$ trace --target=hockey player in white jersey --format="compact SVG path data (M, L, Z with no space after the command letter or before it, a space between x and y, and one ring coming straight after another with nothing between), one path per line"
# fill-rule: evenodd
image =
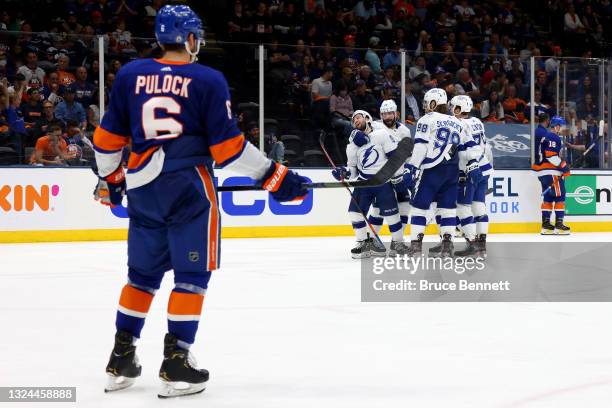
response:
M387 222L392 234L392 241L389 255L405 254L408 248L403 242L403 232L396 198L392 185L388 182L381 186L361 188L355 188L352 194L353 198L349 206L349 216L356 236L357 244L351 251L352 258L363 258L371 256L386 256L386 249L375 240L367 235L367 224L362 211L366 212L375 203L380 210L381 214ZM347 148L347 166L336 167L332 172L333 176L338 180L348 179L367 180L378 172L386 164L387 158L382 146L370 140L372 125L372 118L367 112L359 110L354 112L352 119L354 129L351 134Z
M397 106L393 100L386 100L382 102L379 110L381 121L373 122L373 131L370 135L371 141L382 146L385 154L389 157L401 139L407 138L411 139L411 134L409 129L405 125L398 121ZM396 194L400 216L402 223L402 232L407 226L410 209L410 194L403 181L404 167L400 167L391 182ZM370 210L368 218L370 223L378 233L382 227L383 219L380 215L378 207L374 205Z
M404 177L407 186L415 189L410 218L411 228L411 240L410 255L417 256L422 253L422 242L427 221L427 212L435 199L440 216L440 227L442 242L440 254L444 257L453 255L452 235L456 226L456 203L459 173L459 157L467 163L465 171L469 182L477 186L482 178L479 164L480 152L474 141L468 134L466 125L460 120L448 114L446 91L435 87L426 93L423 100L425 114L417 123L415 135L415 146Z
M486 256L486 235L488 231L488 217L486 213L485 199L488 186L488 180L494 170L491 163L492 157L492 152L486 141L484 126L478 118L468 116L473 108L473 103L470 97L466 95L459 95L452 98L450 102L451 113L466 124L468 133L476 145L473 149L478 149L480 156L478 162L482 176L477 185L468 181L466 175L467 158L459 157L459 181L457 199L457 216L459 220L459 227L463 233L467 243L466 249L454 252L456 256ZM441 246L431 248L430 253L435 253L440 250Z

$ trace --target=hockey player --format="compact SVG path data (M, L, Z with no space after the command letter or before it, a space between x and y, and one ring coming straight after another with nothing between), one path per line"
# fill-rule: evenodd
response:
M412 201L411 218L411 245L409 254L413 256L420 254L422 250L422 242L427 221L427 212L433 202L437 201L437 210L440 215L441 247L440 255L445 257L453 255L452 235L456 225L456 203L459 173L458 163L460 158L466 162L465 174L470 183L477 186L482 178L479 164L480 152L474 141L467 133L467 126L460 120L448 114L446 91L434 87L426 93L423 100L425 114L417 123L414 149L404 177L407 187L417 189Z
M471 255L484 256L486 252L486 238L488 230L488 217L485 203L488 180L493 170L491 163L492 159L492 152L486 141L484 126L477 117L468 117L473 108L473 103L470 97L466 95L459 95L452 98L450 102L451 113L466 124L468 133L477 146L473 148L479 150L479 164L482 177L477 185L468 182L465 171L467 164L465 156L459 158L459 182L457 200L457 215L459 219L459 226L467 242L467 246L465 250L454 252L458 256L466 256ZM436 252L434 248L429 252Z
M166 271L173 269L175 284L168 302L168 331L164 339L164 357L159 373L163 387L158 397L170 397L203 392L209 377L208 371L196 368L188 349L194 342L211 272L220 266L220 220L216 190L213 179L213 164L247 175L260 183L278 201L292 200L308 193L302 186L306 179L267 159L244 138L232 116L228 86L222 74L208 67L194 63L204 37L200 18L187 6L175 5L161 7L156 16L155 35L164 53L162 58L137 60L126 65L118 72L113 85L108 111L94 134L98 180L96 196L104 205L119 206L126 191L129 200L128 281L121 293L116 319L115 343L106 369L109 379L106 392L129 387L142 371L135 353L135 342L139 337L152 301ZM121 165L122 150L128 143L132 147L126 176Z
M382 102L379 110L381 121L373 123L373 131L370 135L371 141L382 146L385 154L389 157L401 139L407 138L411 139L410 129L398 121L397 110L397 106L393 100L386 100ZM403 174L405 170L402 166L391 181L396 194L400 216L402 223L402 234L407 224L410 210L410 196L403 180ZM375 204L370 210L368 220L378 233L382 227L383 219L378 208Z
M392 235L392 240L389 255L404 254L408 250L403 241L402 227L394 191L390 183L380 186L354 189L352 194L353 198L349 206L349 214L357 241L357 246L351 250L352 257L356 259L373 256L386 256L386 250L378 241L368 237L366 221L364 215L373 204L378 206L382 215L387 222ZM385 152L382 146L371 141L370 137L372 126L371 116L365 111L358 110L353 113L352 120L354 128L351 134L347 148L347 167L339 166L331 172L337 180L350 179L367 180L380 170L387 160Z
M565 210L565 198L566 192L565 188L564 177L570 176L570 169L568 164L560 158L560 153L563 143L560 134L567 125L563 117L555 116L550 119L550 130L540 137L536 139L536 147L535 162L532 166L532 169L537 172L538 177L542 186L542 224L541 235L548 235L556 234L563 235L570 235L570 228L563 224ZM555 213L555 225L551 225L551 216L553 209Z

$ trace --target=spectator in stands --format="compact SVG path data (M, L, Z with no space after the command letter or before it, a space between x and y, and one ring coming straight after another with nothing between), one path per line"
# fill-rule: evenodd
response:
M37 139L48 131L48 126L53 123L60 124L60 121L56 118L55 113L55 106L51 101L45 100L42 104L42 113L41 117L37 120L33 129L33 135L35 139Z
M408 76L410 80L413 80L418 76L422 74L427 74L425 75L430 76L429 72L426 68L426 60L424 56L419 56L417 57L416 57L414 66L411 66L409 70Z
M63 96L64 100L57 105L55 114L58 119L65 123L66 123L70 120L76 121L82 127L86 127L86 113L83 107L80 103L75 101L75 93L73 88L69 86L65 90Z
M61 95L63 95L65 88L65 86L61 84L59 79L59 75L57 71L53 71L48 74L47 79L47 83L43 87L42 91L42 95L44 99L49 101L55 105L57 105L62 99Z
M564 30L568 33L572 33L577 34L585 32L585 27L582 22L580 17L576 14L575 9L573 3L569 3L567 11L564 16Z
M460 62L455 54L451 45L449 43L443 47L443 51L442 58L439 64L439 66L447 72L454 73L458 70L460 66Z
M406 113L405 117L407 122L414 123L419 120L420 116L420 111L419 104L416 98L413 93L414 83L407 81L405 88L405 102Z
M328 117L329 109L329 100L333 93L333 88L331 80L333 77L333 68L327 66L320 77L315 79L312 83L311 90L313 117L315 124L321 128L326 127L326 118Z
M456 78L455 86L457 94L467 94L472 100L476 100L479 98L480 92L478 87L471 77L469 72L467 68L462 68L457 71Z
M130 31L126 30L126 26L125 21L122 17L117 21L115 30L109 36L110 44L110 48L115 54L136 55L136 50L132 43L132 35Z
M580 119L585 118L589 115L593 117L599 117L599 110L590 93L584 95L583 100L578 103L577 108L577 114Z
M279 163L285 163L284 155L285 149L283 142L279 140L275 134L269 136L268 146L266 146L267 156L272 160Z
M273 27L275 31L280 37L285 38L289 38L301 29L301 25L300 20L296 14L295 4L291 2L284 2L284 11L276 13L272 20L273 22Z
M480 107L480 115L483 122L503 123L505 117L504 110L497 91L496 90L492 90L484 101L481 102Z
M263 1L260 1L257 7L257 11L252 15L251 20L251 24L253 28L253 38L258 42L269 42L269 37L272 32L272 21L269 15L267 2Z
M368 92L366 83L362 80L356 80L356 88L351 97L352 103L354 110L364 110L368 112L376 112L378 107L376 98L370 93L372 92Z
M75 76L69 71L70 61L69 57L65 54L59 54L58 57L57 71L59 79L59 83L63 85L63 86L67 86L71 84L76 80Z
M21 94L25 86L23 86L11 94L9 91L7 78L5 77L0 82L0 146L13 149L17 158L22 157L23 147L23 142L27 135L26 129L23 119L19 115L17 111L18 102L15 101L21 101Z
M516 89L514 85L509 85L506 89L506 95L502 105L504 111L506 123L529 123L526 119L524 114L527 103L523 100L517 97Z
M534 89L534 110L536 118L542 114L546 114L552 116L554 112L552 110L550 106L541 102L541 93L538 89ZM528 102L525 111L525 116L528 121L530 117L531 107L531 102Z
M374 89L376 85L376 81L374 76L369 66L367 65L362 65L359 69L357 77L358 80L363 80L365 83L368 90Z
M28 52L26 55L26 64L21 66L16 73L22 74L28 87L33 88L37 88L42 87L45 77L45 73L38 65L38 58L36 52Z
M94 95L97 89L96 90L95 86L87 81L87 69L82 66L77 68L75 72L76 76L76 81L70 85L75 93L75 100L80 103L83 107L87 107L92 104Z
M348 67L352 70L356 69L361 59L359 51L355 50L355 36L351 35L346 35L344 38L344 48L339 49L336 55L336 59L338 64L341 68Z
M244 11L242 2L239 0L234 2L234 6L231 14L228 19L228 30L229 38L234 41L242 41L246 39L248 32L252 31L252 25L250 19Z
M341 76L334 84L334 88L336 89L343 85L345 85L348 89L350 93L356 88L356 82L355 77L353 71L350 67L346 66L341 70Z
M353 107L352 101L349 95L349 90L347 84L341 81L334 93L330 98L329 105L329 109L331 114L332 126L347 138L350 134L352 128L350 119L354 110Z
M401 64L401 60L400 45L396 40L392 44L391 49L384 55L383 60L383 67L386 71L388 68L392 68Z
M31 164L56 166L65 164L67 159L71 158L67 151L67 142L63 139L61 126L57 124L51 124L49 126L47 135L39 138L36 143L35 150L31 158Z
M377 75L382 73L381 63L380 58L374 49L377 47L380 42L380 37L372 36L369 40L369 47L366 51L364 59L373 72Z
M35 88L29 88L27 91L28 97L28 101L21 104L20 109L21 113L23 117L26 128L30 128L34 126L39 121L42 116L43 107L41 101L42 97L39 89Z

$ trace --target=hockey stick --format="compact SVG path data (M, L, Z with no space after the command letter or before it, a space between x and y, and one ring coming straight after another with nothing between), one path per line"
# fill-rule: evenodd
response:
M383 184L389 180L404 163L411 153L412 141L406 138L400 141L394 153L380 170L370 179L364 180L337 182L324 182L304 183L303 186L308 189L329 188L337 188L350 187L357 188L378 186ZM248 191L262 190L261 184L255 184L253 185L219 186L217 190L221 192Z
M348 186L348 185L342 176L340 181L344 183L346 190L349 194L353 203L359 212L370 229L374 236L381 245L384 246L383 242L368 219L366 214L361 208L357 200L353 195L353 193ZM325 147L325 143L326 132L322 131L319 138L319 143L322 151L326 157L333 169L337 168L331 157L328 153Z

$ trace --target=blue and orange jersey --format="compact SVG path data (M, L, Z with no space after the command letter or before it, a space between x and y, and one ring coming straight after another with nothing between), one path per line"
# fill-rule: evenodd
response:
M560 156L561 150L563 146L563 142L560 136L550 131L536 133L535 148L535 161L532 167L533 170L538 171L539 175L562 175L562 169L564 162Z
M131 144L127 175L128 188L139 187L151 181L162 172L215 162L221 166L227 165L240 156L246 144L245 139L232 115L228 85L224 77L220 72L200 64L153 59L144 59L129 63L118 72L113 85L108 109L94 135L94 142L99 173L103 177L115 171L121 163L121 150Z

